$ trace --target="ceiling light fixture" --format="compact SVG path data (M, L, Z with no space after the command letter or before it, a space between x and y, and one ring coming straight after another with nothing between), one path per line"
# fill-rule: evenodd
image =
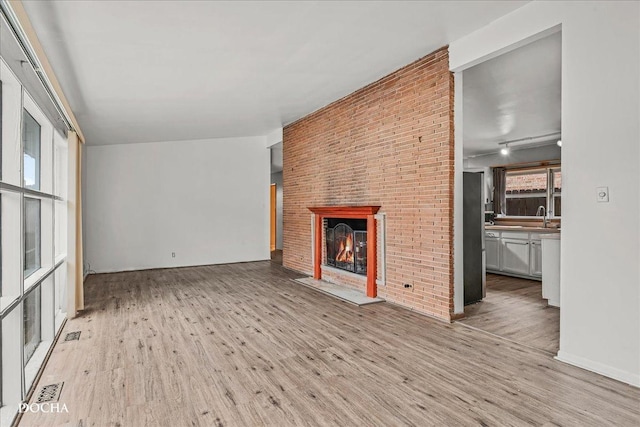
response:
M499 142L498 145L503 147L499 150L501 154L506 156L510 153L511 149L510 145L516 144L515 150L526 148L531 148L546 145L554 144L554 140L558 144L556 145L561 146L561 140L556 140L552 137L560 137L562 133L558 132L553 133L510 140L508 141Z
M562 147L562 140L558 140L557 142L557 146L560 147Z

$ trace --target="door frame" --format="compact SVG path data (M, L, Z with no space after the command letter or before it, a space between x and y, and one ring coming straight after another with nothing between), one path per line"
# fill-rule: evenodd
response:
M276 250L276 239L277 209L277 186L274 182L270 186L270 251L272 252Z

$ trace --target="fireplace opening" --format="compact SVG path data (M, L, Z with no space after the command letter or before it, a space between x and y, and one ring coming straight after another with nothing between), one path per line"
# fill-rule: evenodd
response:
M325 232L327 265L362 275L367 275L367 220L361 219L327 218L325 224Z

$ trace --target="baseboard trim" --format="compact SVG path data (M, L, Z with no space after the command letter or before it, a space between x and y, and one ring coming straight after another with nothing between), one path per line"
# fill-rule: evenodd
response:
M452 313L450 316L452 322L455 321L465 318L465 314L464 311L460 313Z
M258 262L267 261L271 261L270 258L259 258L261 259L256 259L236 261L222 262L199 264L189 264L169 266L151 266L137 267L115 268L111 268L92 270L92 274L107 274L128 272L156 270L173 269L200 267L223 265L237 264Z
M634 374L617 368L568 353L564 351L559 351L555 359L568 364L573 365L586 370L591 371L636 387L640 388L640 374Z

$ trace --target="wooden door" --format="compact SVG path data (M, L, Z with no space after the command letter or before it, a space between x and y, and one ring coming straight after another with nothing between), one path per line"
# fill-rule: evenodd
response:
M271 184L270 189L270 251L275 251L276 247L276 184Z

